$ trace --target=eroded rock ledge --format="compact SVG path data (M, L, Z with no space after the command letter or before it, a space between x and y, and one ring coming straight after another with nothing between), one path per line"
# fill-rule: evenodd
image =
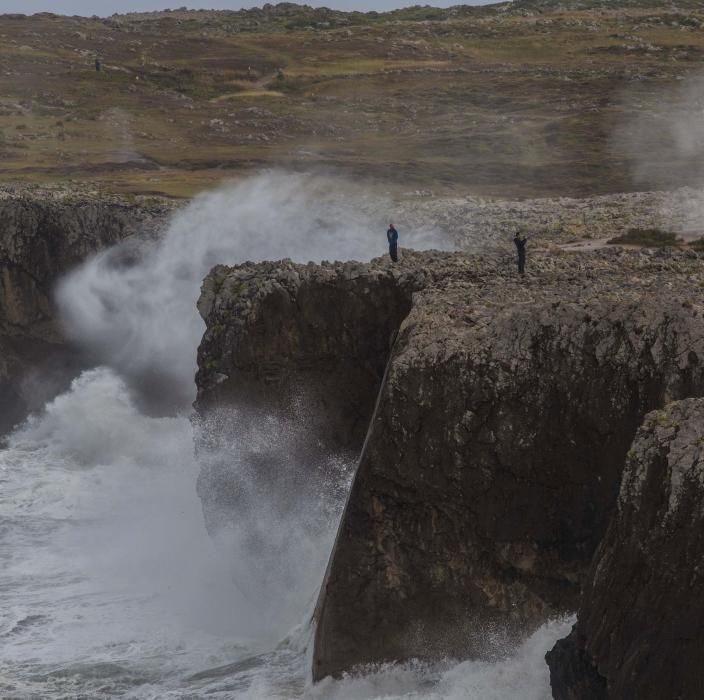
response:
M173 203L152 198L132 201L120 196L107 196L98 192L82 193L74 190L6 188L0 188L0 435L22 418L28 410L39 408L54 390L59 391L63 380L74 376L81 364L74 351L66 347L56 317L52 296L57 280L89 256L134 234L157 231L174 207Z
M687 399L648 414L629 452L614 517L592 563L575 627L568 638L560 641L548 655L554 697L558 700L659 700L663 698L693 699L701 696L701 660L704 656L704 599L702 595L704 551L704 399Z
M407 252L397 267L381 259L368 264L295 265L288 262L215 269L205 281L200 306L208 327L199 351L199 407L260 400L292 411L302 390L325 402L312 421L327 448L362 448L363 425L370 422L359 465L318 604L313 678L340 673L357 664L418 656L491 656L556 612L575 609L587 568L613 511L625 457L644 414L674 399L703 393L704 313L702 262L694 253L604 251L531 257L531 274L519 280L507 260L451 254Z

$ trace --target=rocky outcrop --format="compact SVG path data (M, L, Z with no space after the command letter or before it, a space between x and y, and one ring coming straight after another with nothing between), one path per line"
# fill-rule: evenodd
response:
M201 466L199 488L208 525L212 527L233 508L242 506L238 494L241 487L230 464L232 449L228 446L229 436L274 421L276 431L285 431L285 448L279 439L269 439L266 450L260 445L242 458L256 465L263 488L270 488L274 472L292 472L294 463L305 463L309 469L291 486L299 495L325 477L315 471L326 468L326 457L335 454L354 459L361 449L395 334L410 309L413 290L423 286L426 273L413 266L394 271L387 266L343 263L301 266L285 261L276 263L247 264L234 268L217 266L205 280L198 307L208 326L198 352L198 414L203 418L216 415L216 429L209 429L210 420L203 420L196 436Z
M690 700L701 697L701 660L704 656L704 597L700 594L704 583L704 455L704 399L687 399L648 414L629 452L614 518L592 564L575 627L568 638L560 641L548 655L554 697L559 700L659 700L663 698Z
M355 449L361 448L394 335L411 306L411 293L421 282L413 274L400 275L382 265L371 267L355 263L300 266L286 261L279 263L246 264L236 268L216 267L205 280L198 307L208 326L199 350L198 405L201 412L210 404L256 404L292 412L305 392L309 417L318 425L317 436L331 445Z
M60 327L56 320L52 297L54 286L61 276L92 254L138 232L154 232L172 209L172 204L159 200L129 201L119 197L52 189L20 190L5 188L0 194L0 433L8 429L29 411L39 406L69 378L73 376L82 362L74 350L64 344Z
M643 414L671 398L702 391L703 320L688 306L692 291L685 285L669 298L662 299L662 278L655 274L644 286L635 276L601 269L602 279L567 272L569 266L527 286L516 281L488 279L482 287L424 290L403 325L345 513L318 609L314 677L338 674L353 664L417 656L499 654L507 640L515 639L553 613L575 608L583 574L604 532L616 496L623 460Z
M530 275L520 280L510 267L493 258L433 253L406 253L397 267L381 259L368 264L298 265L283 263L215 269L206 281L200 306L208 328L199 352L199 410L207 412L210 406L262 401L309 417L326 449L362 447L362 426L369 421L360 461L318 604L313 677L340 673L357 664L412 657L491 655L556 612L575 609L585 573L613 510L625 456L645 413L672 400L703 391L704 307L693 295L701 278L700 262L694 253L608 251L532 257ZM324 402L318 412L306 391L310 384L312 395Z

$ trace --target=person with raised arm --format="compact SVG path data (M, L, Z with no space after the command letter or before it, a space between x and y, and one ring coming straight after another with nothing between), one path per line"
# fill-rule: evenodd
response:
M526 245L528 237L524 235L521 237L520 231L516 231L515 235L513 240L517 250L517 255L518 271L520 275L524 275L525 271L526 253Z

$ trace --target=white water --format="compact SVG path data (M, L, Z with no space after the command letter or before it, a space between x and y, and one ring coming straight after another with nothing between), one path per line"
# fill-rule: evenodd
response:
M148 387L149 392L167 393L166 403L185 405L193 401L196 349L205 327L194 306L203 278L214 265L288 258L298 262L329 260L367 260L386 253L386 212L391 207L383 198L371 197L347 182L306 176L275 173L254 177L241 184L200 197L177 216L160 244L139 250L140 260L135 266L122 263L126 255L133 257L133 244L105 252L70 276L60 287L58 298L70 335L93 350L135 385ZM441 232L427 229L407 231L402 230L400 245L420 249L453 247Z
M122 252L108 252L82 266L61 288L61 305L74 337L92 348L102 365L80 376L69 390L12 434L0 455L0 697L27 698L334 698L339 700L409 698L536 700L550 697L543 653L568 630L567 621L545 625L505 662L388 666L339 681L309 686L306 649L311 631L306 626L333 539L352 465L331 457L327 478L298 496L296 507L281 508L276 493L255 488L244 455L272 449L270 436L291 429L270 417L263 421L261 430L234 436L228 457L233 473L252 502L212 540L207 534L195 486L198 470L188 412L197 343L203 329L194 307L201 279L212 263L287 256L298 259L367 258L384 252L383 201L367 200L361 209L346 191L330 193L329 183L296 176L268 175L198 200L175 219L162 243L140 249L140 261L127 263ZM403 244L446 246L436 232L406 233ZM150 400L155 387L170 389L167 417Z

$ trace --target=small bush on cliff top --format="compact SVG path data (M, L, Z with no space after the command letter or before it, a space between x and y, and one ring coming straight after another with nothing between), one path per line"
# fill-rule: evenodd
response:
M649 229L642 229L634 228L629 230L624 234L608 240L608 244L616 244L634 245L648 247L661 247L676 246L680 244L681 240L677 238L675 233L663 231L655 228Z

